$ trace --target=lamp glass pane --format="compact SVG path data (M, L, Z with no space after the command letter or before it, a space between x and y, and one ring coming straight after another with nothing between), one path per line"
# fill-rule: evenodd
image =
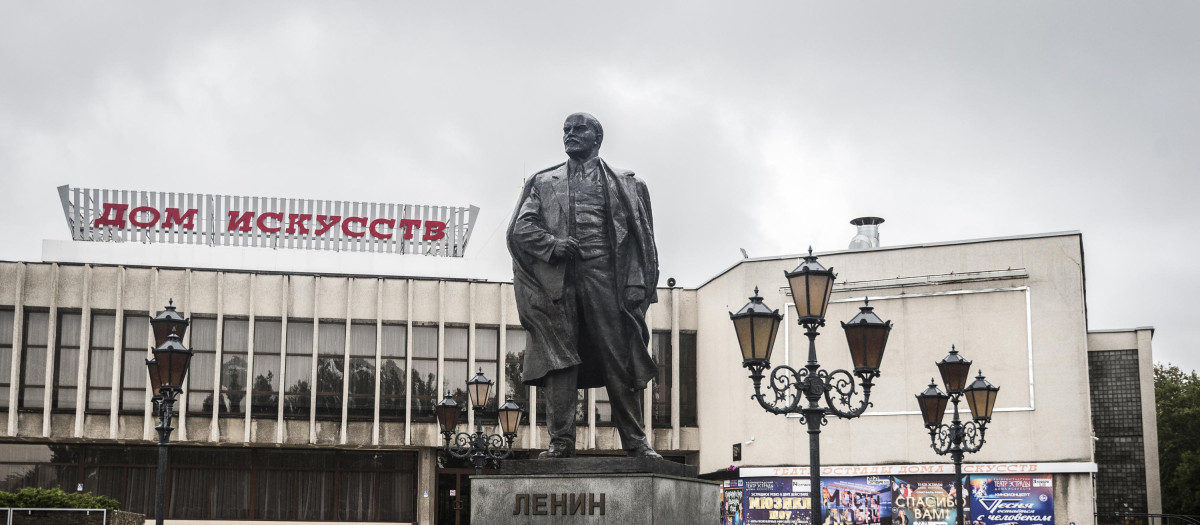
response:
M867 366L867 357L866 357L869 335L868 336L869 328L865 326L853 325L846 325L845 330L849 351L855 368L861 368Z
M808 287L810 316L824 318L831 294L832 286L832 276L827 274L810 274L808 280Z
M810 284L809 278L811 274L805 273L798 273L788 278L798 317L812 317L810 305L809 301L811 294L809 290Z
M146 364L152 390L152 391L156 396L160 389L162 383L161 379L162 375L160 374L157 360L146 360Z
M990 420L992 416L998 395L998 387L990 391L986 406L986 410L984 414L986 418Z
M778 329L778 322L774 317L768 316L757 316L753 318L754 345L753 349L755 359L770 360L774 342Z
M753 341L751 332L752 318L748 316L733 319L733 323L741 351L743 360L749 360L754 358L753 353Z
M891 328L881 326L875 326L865 331L866 347L865 358L866 366L870 368L880 368L882 359L886 346L886 342Z
M186 375L189 365L191 356L186 352L176 352L170 362L169 379L171 385L176 386L181 386Z

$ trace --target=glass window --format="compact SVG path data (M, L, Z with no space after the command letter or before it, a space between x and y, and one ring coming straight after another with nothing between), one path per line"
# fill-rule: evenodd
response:
M166 517L172 520L231 520L416 522L416 454L411 452L253 449L181 446L173 448L167 472ZM85 491L117 499L124 510L153 515L156 457L155 447L78 444L36 445L0 444L0 490L14 492L23 487L60 488L71 493L81 481Z
M375 358L377 327L375 323L355 323L351 325L350 344L350 357L348 375L348 390L347 409L349 419L372 420L374 416Z
M289 320L287 330L284 408L285 417L308 419L310 415L311 387L311 375L313 368L313 336L314 326L312 321L297 321Z
M652 336L652 346L653 358L657 365L657 374L653 381L652 400L652 426L671 428L671 392L672 384L671 369L672 365L671 356L672 352L670 332L654 332Z
M680 376L679 380L680 398L680 412L681 426L697 426L697 392L696 388L697 360L696 351L697 341L695 333L680 333Z
M221 363L219 415L244 415L246 408L246 396L248 369L247 364L249 341L249 323L248 319L225 318L222 336L222 359Z
M114 349L116 322L116 316L112 314L93 313L90 332L86 410L108 413L111 407L113 370L115 354ZM193 368L195 362L193 358Z
M280 320L266 320L256 319L254 325L254 376L252 381L251 402L253 414L271 419L276 417L279 405L279 379L281 358L282 324Z
M80 334L82 317L81 313L64 312L59 315L55 371L55 387L53 393L52 408L63 411L74 412L76 405L76 398L78 382L78 368L80 345Z
M407 328L403 325L389 325L385 324L382 328L382 360L380 368L380 419L404 420L406 387L405 383L406 369L406 344Z
M124 315L123 338L123 361L121 401L121 411L129 413L142 413L149 402L146 394L147 388L148 372L145 362L150 356L149 352L151 347L149 317L144 314L132 314L128 313Z
M495 418L497 409L505 394L499 391L500 379L498 371L499 341L499 328L482 328L476 327L475 332L476 341L475 348L476 353L475 366L476 370L481 369L487 378L493 381L493 386L485 405L485 424L494 424L498 422ZM474 376L473 370L470 377Z
M464 327L447 327L444 331L445 338L443 368L444 377L441 382L441 388L449 390L459 406L470 407L470 401L466 391L466 381L475 376L475 370L469 369L468 354L468 329Z
M341 418L346 342L346 324L340 321L321 321L319 328L318 343L316 415L318 419L340 420Z
M44 407L45 380L49 321L49 312L27 312L25 313L24 336L24 346L21 358L19 402L18 408L39 411Z
M507 328L506 335L505 377L508 393L512 393L514 401L528 412L529 388L523 384L521 377L524 353L527 342L527 334L523 329Z
M204 318L192 317L190 329L190 348L193 352L193 356L190 362L187 378L188 384L188 409L190 414L211 416L214 400L213 379L216 363L216 343L217 321L213 318Z
M577 392L576 421L577 425L588 425L588 414L587 410L588 402L588 397L592 391L598 389L579 389ZM544 388L538 387L537 391L538 403L538 425L546 425L546 417L548 414L546 406L546 393Z
M0 312L0 408L8 408L9 404L9 395L13 341L13 330L14 312L3 308Z
M597 425L609 425L613 424L610 398L605 387L591 389L591 393L596 397L595 403L596 421Z
M412 384L412 420L417 421L431 421L435 419L435 406L440 400L439 389L437 381L437 364L438 328L434 326L414 326L413 331L413 349L411 378Z

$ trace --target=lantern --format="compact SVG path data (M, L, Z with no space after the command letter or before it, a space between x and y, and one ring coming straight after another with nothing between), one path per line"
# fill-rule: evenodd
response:
M757 364L766 366L769 362L773 346L782 318L778 310L772 310L763 303L756 286L754 296L750 297L750 302L736 313L730 313L741 350L744 365Z
M507 396L505 403L498 408L500 424L504 434L516 434L521 419L522 411L521 407L515 403L510 392Z
M989 383L980 372L975 381L964 390L973 418L977 421L990 422L995 404L999 388Z
M803 262L791 272L785 272L798 313L798 322L802 324L823 321L829 302L833 283L836 277L831 268L827 269L817 262L817 257L812 255L812 249L810 245L808 256L803 257Z
M474 408L482 408L487 401L491 386L493 382L485 377L480 366L476 376L467 381L467 387L471 402Z
M889 334L892 326L890 321L884 321L873 312L873 308L869 306L869 301L865 301L858 314L847 323L841 323L846 335L848 345L856 371L863 371L877 373L883 356Z
M940 361L936 363L948 392L952 393L961 392L965 386L969 376L969 372L972 362L967 360L958 353L954 345L948 355Z
M926 428L927 427L933 427L941 424L949 400L949 396L938 389L932 377L931 382L926 390L916 396Z
M166 308L156 316L151 318L150 322L154 336L155 346L161 346L166 342L169 334L174 333L178 335L181 340L190 322L177 312L172 298Z
M156 387L155 393L162 389L181 389L183 381L186 375L193 353L183 346L177 333L171 332L165 342L153 349L153 359L146 361L151 381L151 385Z
M436 413L439 424L441 427L442 432L451 433L455 430L461 411L457 403L450 394L448 390L442 400L436 407Z

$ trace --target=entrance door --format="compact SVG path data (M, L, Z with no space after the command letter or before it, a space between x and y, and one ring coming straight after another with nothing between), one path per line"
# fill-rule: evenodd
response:
M439 470L437 477L437 525L470 525L470 476L475 475L475 469L465 469L454 468ZM484 474L496 473L496 471L485 470Z

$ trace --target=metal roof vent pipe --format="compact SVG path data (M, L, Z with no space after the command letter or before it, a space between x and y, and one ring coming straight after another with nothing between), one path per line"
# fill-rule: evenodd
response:
M862 250L880 247L878 225L884 222L884 218L874 217L860 217L850 221L850 224L855 225L858 229L857 233L852 239L849 245L849 250Z

